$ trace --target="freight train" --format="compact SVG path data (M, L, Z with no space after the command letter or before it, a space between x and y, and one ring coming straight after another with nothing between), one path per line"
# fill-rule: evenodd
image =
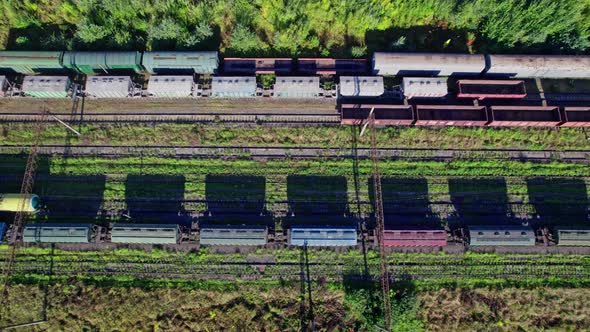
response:
M116 52L40 51L0 51L0 71L29 75L69 71L71 73L91 75L110 75L110 72L123 71L151 74L162 74L181 71L199 74L279 74L283 75L295 73L310 75L361 75L371 74L385 76L476 76L482 75L518 78L590 78L590 56L530 55L492 55L417 53L374 52L370 68L368 59L300 58L296 60L289 58L225 58L221 71L217 52L198 51L184 52Z
M253 225L201 223L197 225L124 223L115 223L107 225L89 224L59 224L55 223L25 224L21 234L17 234L11 229L7 239L12 239L19 235L25 243L95 243L136 244L162 245L197 244L204 246L254 246L277 245L320 247L357 247L363 242L372 248L375 244L374 230L347 221L330 226L314 224L300 224L287 226L285 230L277 230L267 225ZM471 225L454 229L437 227L386 225L384 232L384 245L388 247L446 247L449 243L475 246L534 246L538 243L551 243L560 246L590 246L590 227L569 227L561 226L553 227L552 233L547 227L542 227L536 232L532 227L519 224L496 224L492 225ZM38 211L39 197L35 195L3 194L0 203L0 211L17 211L22 205L29 211ZM8 228L5 223L0 223L0 242Z
M79 244L100 243L160 245L198 244L202 246L230 246L234 247L278 245L320 247L359 247L364 240L366 246L373 247L377 245L373 230L359 231L358 226L346 225L331 226L309 225L294 225L283 231L278 231L262 225L223 225L205 224L198 227L182 227L177 224L163 224L115 223L106 227L92 224L70 224L44 223L44 224L26 224L21 235L24 243L75 243ZM539 245L575 246L573 247L590 246L590 227L579 227L563 226L553 227L551 231L547 228L540 229L536 232L531 226L513 225L471 225L451 231L440 227L402 226L386 226L384 232L384 246L405 248L416 247L430 247L441 248L450 245L463 245L471 247L531 247ZM4 236L8 228L5 223L0 223L0 240Z
M485 55L375 52L370 66L368 59L354 59L300 58L295 61L289 58L225 58L221 67L217 52L36 52L0 51L0 75L0 95L46 98L64 98L81 95L91 98L128 98L137 97L160 98L179 98L198 97L231 98L265 97L278 98L338 98L343 124L356 124L368 114L368 103L377 101L380 105L375 111L376 125L531 126L561 126L590 127L590 106L557 107L560 101L590 101L590 93L562 94L543 93L543 98L551 102L550 106L540 103L540 96L524 102L527 97L525 81L513 78L590 78L590 56ZM256 74L276 74L273 84L264 86L257 79ZM393 77L402 84L386 87L384 78ZM464 104L471 99L471 105Z

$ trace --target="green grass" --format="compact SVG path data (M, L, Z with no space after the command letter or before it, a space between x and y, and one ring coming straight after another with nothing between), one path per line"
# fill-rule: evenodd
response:
M71 145L94 144L102 144L127 146L144 145L163 145L186 146L205 145L288 146L295 147L309 146L352 148L353 129L349 127L275 127L271 128L258 126L246 129L216 125L164 124L153 125L139 124L87 124L80 127L81 136L71 138ZM412 127L410 128L385 128L377 130L377 141L379 147L449 149L448 148L471 149L520 149L541 150L545 149L562 150L581 150L590 149L590 141L584 130L575 128L509 128L505 129L483 128L430 128ZM3 144L30 144L32 135L32 124L9 124L0 124L0 134ZM44 134L43 144L64 144L67 129L57 124L49 124ZM369 135L359 139L358 146L370 146Z

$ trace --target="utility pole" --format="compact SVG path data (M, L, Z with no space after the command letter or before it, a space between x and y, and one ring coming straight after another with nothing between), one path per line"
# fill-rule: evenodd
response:
M380 280L383 296L383 304L384 326L385 331L391 331L391 318L390 283L387 259L385 252L383 243L384 233L384 218L380 171L379 166L379 155L376 144L375 120L374 109L372 108L359 136L363 135L368 126L370 130L372 170L374 196L374 209L376 224L376 233L380 256Z

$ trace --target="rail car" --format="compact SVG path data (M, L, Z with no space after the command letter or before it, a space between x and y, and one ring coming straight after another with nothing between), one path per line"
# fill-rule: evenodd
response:
M481 100L488 99L523 99L527 96L525 82L521 80L457 80L457 86L458 90L457 94L457 98L473 98Z

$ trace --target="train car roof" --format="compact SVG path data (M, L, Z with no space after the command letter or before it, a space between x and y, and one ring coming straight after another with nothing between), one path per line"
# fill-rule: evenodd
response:
M212 78L211 89L212 97L220 97L222 98L227 97L255 97L257 85L255 76L216 76Z
M182 52L172 51L159 51L155 52L144 52L142 62L147 71L153 74L162 71L169 71L188 70L198 74L212 74L217 71L219 63L218 56L218 52L214 51L186 51Z
M384 92L384 84L383 77L379 76L340 76L339 91L341 96L350 97L372 97L381 96Z
M202 225L200 235L200 244L205 245L256 245L265 245L267 241L268 230L266 226L250 225Z
M276 78L274 86L274 97L295 98L304 98L319 97L321 90L319 77L315 76L302 76L298 77L294 76L280 76Z
M156 76L151 76L148 82L147 93L152 96L159 97L189 97L192 92L194 83L193 76L188 75L180 76L164 76L158 75Z
M84 91L91 97L106 98L123 98L128 96L133 88L133 83L130 76L89 76L87 79Z
M472 225L468 227L470 238L470 245L475 246L533 246L535 243L535 234L532 228L528 226L516 225Z

